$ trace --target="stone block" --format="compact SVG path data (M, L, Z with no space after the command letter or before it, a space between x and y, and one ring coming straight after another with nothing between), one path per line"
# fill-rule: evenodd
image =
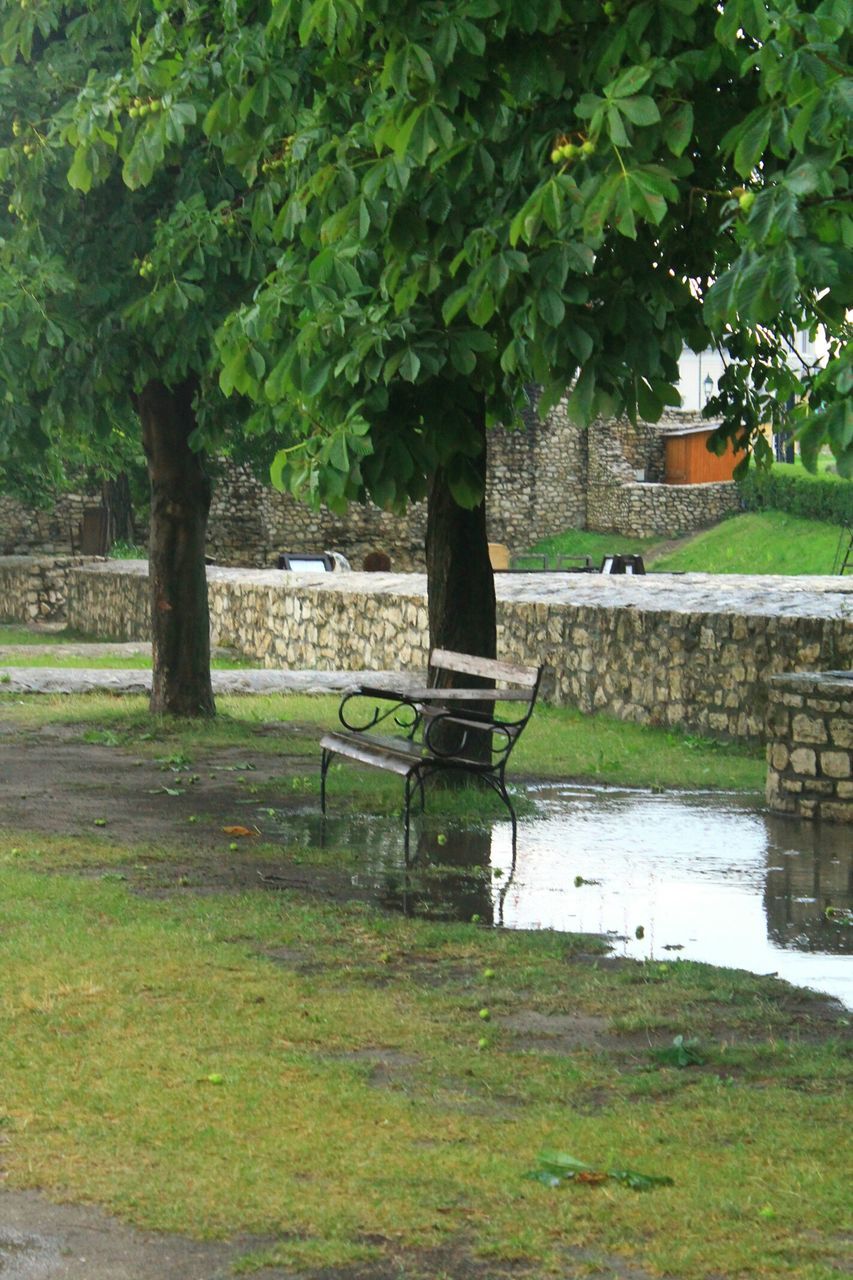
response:
M826 725L823 719L809 716L805 714L793 715L792 722L792 736L795 741L807 743L821 744L828 741L828 737Z
M851 756L849 752L841 751L829 751L825 750L820 753L820 764L822 773L827 777L841 779L850 777L853 772L851 768Z
M809 748L799 747L790 752L790 765L797 774L808 776L816 776L817 768L817 760L815 751Z
M790 778L782 778L779 785L783 791L793 794L803 793L804 785L802 781Z
M838 717L832 717L829 722L829 730L832 743L839 747L853 748L853 719L846 719Z
M829 802L823 802L820 808L820 816L822 820L844 823L853 823L853 803Z
M789 752L788 747L783 743L777 742L772 744L768 744L768 761L775 770L782 771L787 767L789 760Z

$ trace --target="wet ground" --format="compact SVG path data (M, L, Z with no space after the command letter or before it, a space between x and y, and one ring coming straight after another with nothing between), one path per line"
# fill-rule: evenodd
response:
M39 832L103 839L106 870L116 844L166 846L177 854L148 877L128 867L130 887L146 892L202 892L252 886L271 892L292 887L340 900L360 897L409 914L472 920L509 927L584 930L607 936L619 956L704 959L778 974L853 1001L843 970L850 969L851 852L848 832L763 815L756 798L666 795L562 786L531 787L537 811L520 822L515 856L508 822L452 824L430 816L416 819L411 863L403 862L400 816L381 818L338 813L322 823L316 797L287 784L316 766L316 730L306 730L304 756L289 749L288 759L259 750L218 751L194 762L197 782L159 762L55 728L25 734L0 726L0 811L4 827L27 831L36 848ZM135 1230L93 1207L52 1204L38 1193L0 1190L0 1277L4 1280L223 1280L254 1241L203 1242ZM423 1280L440 1274L454 1280L496 1280L498 1275L531 1278L529 1271L493 1268L456 1251L438 1258L406 1257L378 1267L311 1274L312 1280ZM526 1024L517 1032L570 1049L580 1034L585 1045L604 1043L606 1027L572 1018L569 1026ZM564 1280L584 1275L607 1280L648 1280L643 1269L604 1257L567 1257ZM221 827L234 822L257 825L268 851L260 863L247 841L231 853ZM276 1269L258 1272L258 1280L310 1280L291 1271ZM322 865L312 865L311 851L322 848Z
M410 914L480 921L512 928L545 928L602 935L620 957L663 960L692 959L768 974L833 995L853 1008L853 850L848 829L767 814L756 796L666 793L549 784L534 789L537 816L520 821L514 860L510 823L502 819L475 829L423 819L418 823L409 866L404 864L398 823L383 819L328 819L325 836L330 845L346 840L358 863L353 885L385 904ZM314 813L281 814L281 829L307 848L322 837L321 824Z
M515 860L508 821L450 824L429 814L415 819L410 864L404 862L400 819L335 812L323 823L316 796L290 789L294 769L311 773L316 763L316 730L305 730L305 755L223 750L194 763L195 774L174 774L161 763L103 745L70 740L67 731L53 729L30 735L0 734L0 811L5 827L103 838L108 861L110 844L161 843L187 851L187 867L175 867L175 875L193 887L296 887L341 900L360 898L409 914L478 921L513 928L547 928L604 935L618 955L640 959L694 959L766 973L834 995L853 1008L853 843L848 829L767 814L756 796L665 793L556 785L530 786L537 810L519 823ZM248 824L270 845L281 844L286 856L258 865L248 845L227 856L223 825ZM322 865L312 866L311 851L324 846ZM347 856L334 859L336 846Z

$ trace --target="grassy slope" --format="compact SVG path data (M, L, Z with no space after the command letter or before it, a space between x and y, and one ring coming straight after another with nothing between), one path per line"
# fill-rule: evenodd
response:
M781 511L768 511L763 513L750 513L732 518L699 535L678 550L655 559L654 570L719 573L750 573L784 575L824 575L832 573L839 544L840 528L832 524L801 519Z
M537 544L530 550L554 556L590 554L596 564L605 552L641 552L654 570L715 573L806 574L832 574L841 530L836 525L800 519L782 512L769 511L735 516L710 529L695 535L676 551L666 552L661 539L631 539L623 536L572 530Z

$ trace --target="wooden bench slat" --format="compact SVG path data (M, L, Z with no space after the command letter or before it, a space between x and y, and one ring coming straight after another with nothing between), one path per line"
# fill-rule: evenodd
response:
M418 767L423 757L419 748L415 754L396 752L378 743L365 734L362 740L354 740L342 735L328 734L321 739L321 748L368 765L372 765L405 777Z
M405 699L415 702L438 702L445 699L449 702L484 701L508 701L531 702L531 692L526 690L494 689L485 688L479 689L426 686L421 688L410 689L405 692ZM366 697L372 694L382 695L383 691L366 687L362 691ZM384 696L388 696L390 691L384 691Z
M539 669L510 663L437 649L430 656L430 668L440 669L492 679L502 679L531 688L535 686L539 678Z

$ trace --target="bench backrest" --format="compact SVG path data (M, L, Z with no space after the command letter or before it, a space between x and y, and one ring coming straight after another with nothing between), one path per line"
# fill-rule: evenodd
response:
M446 671L531 689L531 699L536 698L533 690L537 689L541 676L541 668L529 667L435 648L430 655L430 668L432 672Z

